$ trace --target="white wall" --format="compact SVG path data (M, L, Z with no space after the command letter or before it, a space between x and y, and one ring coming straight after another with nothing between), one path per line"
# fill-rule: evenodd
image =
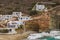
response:
M36 4L36 10L39 11L40 10L41 12L44 8L45 10L45 5L40 5Z
M2 15L0 18L0 20L10 19L12 16L13 15Z
M19 18L19 20L24 21L31 20L31 17L25 16L23 16Z
M21 16L22 14L22 12L13 12L12 16Z
M13 14L11 15L2 15L4 16L0 17L0 21L1 20L9 19L9 20L14 16L19 16L19 18L18 18L20 22L20 24L24 24L24 21L32 20L30 16L26 15L28 16L21 16L24 15L20 12L13 12Z

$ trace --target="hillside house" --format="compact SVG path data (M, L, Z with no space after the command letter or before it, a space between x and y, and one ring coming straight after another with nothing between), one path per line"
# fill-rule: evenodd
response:
M12 17L12 15L5 15L1 16L3 17L3 19L7 20L6 19L10 20Z
M25 25L25 22L24 21L32 20L32 18L30 16L26 15L22 14L24 13L18 12L13 12L12 17L16 16L17 17L19 21L12 21L8 22L7 26L10 28L10 27L15 28L21 27L17 25ZM11 25L10 26L10 24L11 24Z
M45 5L39 4L37 3L33 8L32 10L41 11L43 11L45 9Z
M18 12L13 12L12 16L17 16L19 20L19 21L23 21L32 20L31 17L32 16L26 15L22 14L24 13Z
M37 2L33 8L32 9L32 10L41 11L49 11L47 9L51 7L51 5L55 4L56 3L48 2Z
M23 12L14 12L13 11L12 16L16 16L21 17L22 13Z
M12 15L2 15L0 16L0 20L4 20L2 21L7 20L12 20L10 19L14 16L18 17L19 22L17 23L20 25L24 25L25 24L24 21L32 20L31 16L25 15L23 13L19 12L13 12ZM7 25L8 25L8 24L7 23ZM16 24L15 23L15 25L16 25Z
M14 16L17 16L19 20L24 20L22 21L26 20L24 21L29 20L31 20L31 17L29 15L25 15L21 12L13 12L12 15L0 15L0 19L3 20L8 19L8 20Z
M0 15L0 20L10 20L12 17L12 15L2 15L1 17Z

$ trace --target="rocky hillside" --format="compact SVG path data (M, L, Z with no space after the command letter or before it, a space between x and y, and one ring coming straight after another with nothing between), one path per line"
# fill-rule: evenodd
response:
M25 13L29 13L29 10L32 9L30 8L34 6L34 3L44 1L50 1L60 3L60 1L58 0L0 0L0 14L10 14L14 11L21 11Z

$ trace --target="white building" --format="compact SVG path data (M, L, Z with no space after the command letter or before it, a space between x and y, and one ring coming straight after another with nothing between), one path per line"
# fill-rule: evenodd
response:
M40 10L41 11L45 9L45 5L42 5L36 4L36 10L39 11Z
M41 11L45 10L46 9L45 5L41 4L39 4L37 3L32 9L32 10Z
M25 24L24 21L32 20L30 16L26 15L24 15L20 12L13 12L13 14L11 15L4 15L0 16L1 21L2 20L6 20L6 19L10 20L13 16L17 16L19 20L20 21L9 21L7 24L7 28L5 29L9 29L9 27L11 31L9 31L9 34L12 34L10 33L15 34L16 33L15 28L17 28L21 26L19 25L24 25ZM5 30L3 29L5 28L1 29L1 30ZM12 32L12 30L13 30L13 31Z
M47 8L45 4L42 4L37 2L33 8L32 9L32 10L41 11L47 11Z
M12 16L16 16L21 17L22 13L23 12L13 12Z
M0 20L8 20L6 19L10 20L13 16L17 16L19 20L20 25L25 23L23 22L25 21L32 20L30 16L26 15L25 15L21 12L13 12L12 15L4 15L0 16Z
M32 20L30 16L26 15L25 15L21 12L13 12L12 16L17 16L19 20L19 21L23 21Z
M32 10L41 11L49 11L46 9L51 7L48 7L56 4L57 3L51 2L37 2L33 8L32 9Z
M6 20L6 19L10 20L12 17L12 15L5 15L1 16Z
M19 28L16 26L20 25L24 25L26 23L24 21L32 20L30 16L26 15L24 15L20 12L13 12L12 17L15 16L17 16L19 20L20 21L12 21L8 22L7 26L10 27L15 28Z
M10 20L12 17L12 15L2 15L1 17L0 15L0 20L6 20L6 19Z

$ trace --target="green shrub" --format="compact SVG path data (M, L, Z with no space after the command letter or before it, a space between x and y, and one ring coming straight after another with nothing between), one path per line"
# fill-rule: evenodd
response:
M30 16L38 14L39 13L35 10L31 10L29 14Z

